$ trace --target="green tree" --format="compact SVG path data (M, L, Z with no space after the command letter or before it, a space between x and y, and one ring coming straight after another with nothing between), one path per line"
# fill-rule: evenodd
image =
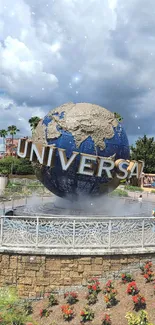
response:
M144 171L146 173L155 173L155 144L154 137L148 138L145 134L143 137L139 137L135 144L135 146L132 145L131 148L131 159L136 160L141 160L145 162Z
M12 138L12 152L13 150L13 141L14 137L17 133L17 132L21 131L14 125L12 125L8 127L8 131L10 134Z
M3 144L5 144L5 139L8 134L8 131L4 129L1 129L0 132L0 137L4 138L3 139Z
M119 113L115 112L114 113L114 117L120 122L124 121L123 120L123 118Z
M37 116L33 116L35 117L31 117L29 120L29 122L32 132L34 131L38 124L41 119Z

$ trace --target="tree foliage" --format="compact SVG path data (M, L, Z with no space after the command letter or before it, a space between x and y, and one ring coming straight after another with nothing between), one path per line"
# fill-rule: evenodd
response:
M4 129L1 129L0 132L0 137L4 138L3 139L3 144L5 144L5 139L8 134L8 131Z
M8 131L12 137L13 140L14 135L18 134L16 133L20 131L15 125L12 125L8 127Z
M8 131L4 129L1 129L0 132L0 137L5 138L6 138L7 134L8 136Z
M29 122L32 132L33 132L37 126L40 120L41 120L40 117L36 116L34 116L35 117L31 117L29 120Z
M155 173L155 144L154 137L149 138L145 135L142 137L141 137L136 141L135 146L131 146L131 159L136 160L140 160L144 161L145 165L144 170L145 173Z
M120 122L124 121L123 120L123 118L119 113L115 112L114 113L114 117Z

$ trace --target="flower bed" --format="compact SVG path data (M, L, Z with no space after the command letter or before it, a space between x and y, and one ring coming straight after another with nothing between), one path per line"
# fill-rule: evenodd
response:
M83 323L90 325L151 325L155 324L155 282L146 282L146 280L139 269L139 274L131 274L130 279L131 280L135 279L135 281L127 282L122 282L122 278L114 281L113 280L109 280L105 283L95 278L90 280L87 287L85 288L74 291L69 291L64 294L45 293L43 299L32 304L26 303L22 304L22 317L17 324L20 325L64 325L69 322L70 325L79 325ZM10 310L16 312L20 310L17 306L20 300L15 298L15 304L4 296L4 302L6 298L5 312L9 312L9 318L10 316ZM146 261L144 270L145 272L151 269L154 273L154 267ZM0 325L11 325L4 320L4 315L1 311ZM20 314L17 312L16 319L13 315L15 321ZM27 318L30 313L31 319ZM1 310L3 310L0 305Z

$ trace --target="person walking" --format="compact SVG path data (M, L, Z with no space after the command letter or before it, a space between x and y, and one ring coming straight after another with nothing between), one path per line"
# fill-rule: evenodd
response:
M140 207L142 207L142 195L140 195L138 199L139 203L140 203Z

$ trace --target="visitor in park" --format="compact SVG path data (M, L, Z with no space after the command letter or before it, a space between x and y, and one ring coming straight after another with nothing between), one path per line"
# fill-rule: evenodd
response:
M142 205L142 195L140 195L138 199L138 200L140 204L140 208Z

